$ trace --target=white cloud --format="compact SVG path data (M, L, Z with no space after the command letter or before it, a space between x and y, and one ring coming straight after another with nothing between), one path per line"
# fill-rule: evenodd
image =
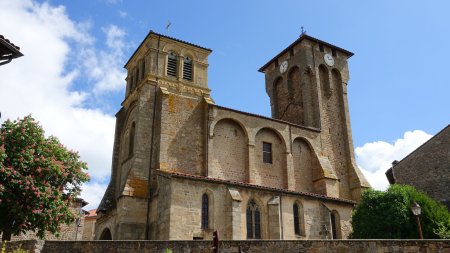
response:
M87 210L96 209L102 198L107 186L103 184L95 183L91 183L83 186L82 189L81 198L82 198L89 203L88 204L82 209Z
M101 28L106 37L107 50L103 50L92 47L84 48L81 52L80 56L80 61L83 62L85 72L90 81L94 83L94 92L98 95L110 91L117 91L123 89L125 84L124 80L126 76L126 71L122 68L124 61L124 50L126 49L126 45L124 41L125 32L116 26L111 24L110 26Z
M396 160L400 161L402 159L432 137L432 136L420 130L416 130L414 131L406 131L402 139L397 139L393 144L382 141L378 141L364 144L362 147L357 147L355 150L356 158L358 165L374 189L385 190L389 184L385 175L386 170L390 168L393 161Z
M128 15L128 13L124 11L119 10L118 13L120 17L125 19Z
M0 89L0 107L2 114L1 122L7 118L15 119L31 113L41 124L48 134L56 135L69 149L78 150L82 160L88 163L92 180L85 188L90 193L82 195L93 200L88 200L94 208L99 202L99 196L103 195L105 187L96 182L106 182L110 173L115 118L95 108L84 108L83 103L89 99L98 99L102 91L117 91L124 87L124 74L122 69L124 44L123 39L125 33L117 27L112 25L104 28L106 39L107 50L96 50L94 40L88 31L89 25L72 21L67 14L65 8L61 6L53 6L47 3L37 3L30 0L1 0L0 5L0 28L1 34L20 47L24 56L0 67L1 84ZM86 68L70 64L77 60L78 54L72 52L78 48L87 51L97 65L99 74L87 75L94 80L95 95L89 89L81 90L75 90L74 83L77 79L85 82Z

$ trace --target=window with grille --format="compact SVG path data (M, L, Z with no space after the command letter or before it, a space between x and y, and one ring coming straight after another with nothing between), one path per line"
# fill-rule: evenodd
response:
M260 222L261 218L260 208L259 207L255 202L254 200L251 200L248 205L246 212L247 237L247 239L261 239L261 226Z
M167 74L168 76L177 77L177 55L175 53L171 52L168 56L167 69Z
M204 229L208 229L209 227L209 198L207 194L205 192L202 197L202 205L201 222L201 228Z
M272 145L271 143L263 142L263 161L264 163L268 163L272 164Z
M294 225L295 234L297 235L301 235L300 224L300 213L299 206L296 202L293 207Z
M185 57L183 63L183 79L185 80L192 81L193 74L193 70L192 59L188 57Z

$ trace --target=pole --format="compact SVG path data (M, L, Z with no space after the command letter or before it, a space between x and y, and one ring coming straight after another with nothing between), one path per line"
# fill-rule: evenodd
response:
M419 238L422 239L423 239L422 229L421 227L419 215L416 216L417 226L418 224Z

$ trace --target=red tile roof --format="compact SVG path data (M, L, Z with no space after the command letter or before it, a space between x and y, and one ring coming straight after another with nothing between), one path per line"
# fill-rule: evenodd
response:
M342 203L351 204L353 205L357 203L352 200L345 199L332 197L314 193L302 192L272 187L258 185L241 182L229 180L214 178L197 175L186 174L178 172L166 171L158 171L158 173L172 176L180 178L191 179L205 181L220 183L225 184L245 187L249 188L253 188L265 190L274 191L292 194L299 195L316 199L319 199L339 202Z

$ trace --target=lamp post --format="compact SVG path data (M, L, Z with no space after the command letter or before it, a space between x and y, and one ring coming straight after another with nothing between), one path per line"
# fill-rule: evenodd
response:
M414 215L416 218L419 234L419 238L422 239L423 239L422 231L420 222L420 218L419 217L421 213L421 208L419 204L415 202L411 205L411 210Z

